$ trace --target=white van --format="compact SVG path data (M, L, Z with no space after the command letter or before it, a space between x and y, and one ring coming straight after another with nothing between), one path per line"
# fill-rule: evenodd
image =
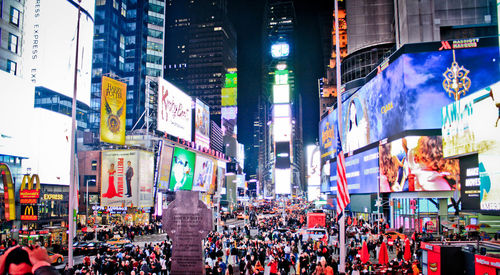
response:
M304 241L308 241L309 239L316 240L321 240L323 237L324 239L325 233L327 236L327 241L328 239L328 234L326 230L327 229L321 228L309 228L311 229L307 229L303 232L303 236L302 240Z

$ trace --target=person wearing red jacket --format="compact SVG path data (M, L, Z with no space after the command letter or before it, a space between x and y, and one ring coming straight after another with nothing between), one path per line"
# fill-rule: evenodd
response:
M270 266L270 275L277 275L278 273L278 264L275 258L273 257L272 256L270 263L269 261L268 266Z

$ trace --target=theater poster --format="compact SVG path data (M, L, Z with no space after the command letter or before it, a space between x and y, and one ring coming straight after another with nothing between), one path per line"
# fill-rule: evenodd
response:
M108 77L102 76L101 95L101 108L100 131L100 138L101 142L125 145L126 109L126 93L127 87L126 83L121 82Z

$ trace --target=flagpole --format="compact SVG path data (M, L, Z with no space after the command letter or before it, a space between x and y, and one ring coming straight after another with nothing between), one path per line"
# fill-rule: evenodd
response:
M71 137L70 176L69 197L68 230L69 228L68 247L68 266L73 268L73 241L75 233L75 223L74 218L75 200L74 196L77 195L75 191L75 185L79 183L76 179L75 166L77 165L76 160L76 110L77 90L78 68L78 61L79 39L80 24L81 6L81 0L78 0L78 17L77 22L76 45L74 79L74 86L72 102L72 122Z
M339 135L338 138L341 142L341 133L343 133L342 122L342 104L341 93L342 95L341 86L341 74L340 51L339 29L338 6L338 0L334 0L335 4L335 37L336 67L335 65L336 73L336 82L337 102L337 106L338 116L337 114L338 131ZM338 222L339 222L340 236L340 242L339 249L340 247L339 263L339 272L343 273L345 270L346 246L345 248L345 219L344 210L342 210L342 215ZM337 200L339 199L337 196Z

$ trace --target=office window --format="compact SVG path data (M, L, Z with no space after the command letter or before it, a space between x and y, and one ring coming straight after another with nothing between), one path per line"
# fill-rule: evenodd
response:
M126 5L123 1L121 9L121 15L125 17L126 17L126 13L127 7L126 9Z
M113 9L114 7L117 11L119 9L119 5L118 1L114 0L113 1Z
M106 4L106 0L97 0L96 2L96 6L102 6Z
M7 68L6 70L7 72L12 74L15 75L17 74L17 63L11 60L7 60Z
M15 24L13 25L19 26L20 15L20 11L17 9L13 7L11 7L10 12L10 23Z
M8 48L11 52L18 53L18 36L15 35L11 33L9 33L8 43Z

